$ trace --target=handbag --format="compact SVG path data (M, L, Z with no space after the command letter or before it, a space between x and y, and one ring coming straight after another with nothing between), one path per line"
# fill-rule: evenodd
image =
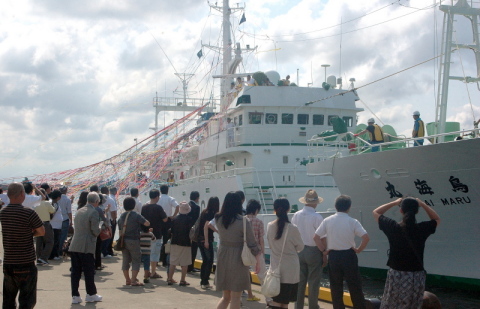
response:
M201 216L199 216L195 223L191 228L189 232L189 237L192 242L197 242L199 233L199 228L200 220Z
M242 261L245 266L252 266L256 265L256 257L252 254L250 249L247 244L246 239L246 222L247 218L243 217L243 226L244 242L242 251L241 255Z
M114 247L115 250L118 251L122 251L125 247L124 240L124 236L126 229L127 224L129 215L131 212L131 211L127 213L123 227L118 238Z
M166 254L170 254L171 250L171 240L169 239L165 245L164 248L164 250Z
M102 241L105 240L112 238L112 236L111 229L108 229L103 223L99 236Z
M284 249L287 236L288 236L288 224L287 227L283 244L280 258L278 266L274 271L270 268L268 270L261 287L261 293L266 297L274 297L280 294L281 279L280 272L280 267Z

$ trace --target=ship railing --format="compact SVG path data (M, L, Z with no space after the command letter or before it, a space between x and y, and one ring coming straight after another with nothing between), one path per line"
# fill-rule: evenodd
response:
M382 143L374 144L360 137L355 137L353 133L349 132L335 135L321 137L315 136L308 140L309 152L309 163L316 161L322 161L334 158L342 157L348 155L357 155L372 151L372 148L377 148L374 150L382 151L413 147L416 140L422 140L427 141L431 144L443 139L447 142L458 141L459 139L480 137L478 128L471 129L456 131L414 138L412 137L390 136L390 138L396 140Z
M212 105L218 105L219 101L218 99L211 99L207 100L203 98L186 98L186 102L183 97L154 97L153 100L153 106L184 106L199 107L203 105L208 101Z

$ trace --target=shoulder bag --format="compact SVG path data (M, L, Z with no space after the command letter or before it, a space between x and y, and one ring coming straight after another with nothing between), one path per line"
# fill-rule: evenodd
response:
M102 226L101 231L99 235L99 236L102 241L105 240L112 238L112 236L111 229L110 229L106 227L105 223L103 223Z
M199 228L201 216L201 214L198 219L197 219L195 223L191 228L189 232L189 237L192 242L197 242L199 233Z
M123 227L118 238L114 247L115 250L117 251L121 251L125 248L124 239L124 235L126 231L127 224L129 215L131 212L132 211L129 211L126 216Z
M275 270L269 269L267 272L261 287L261 293L266 297L274 297L280 294L280 287L281 283L280 279L280 267L286 240L288 235L288 230L289 224L287 227L283 244L280 258L278 266Z
M243 248L241 256L243 264L246 266L252 266L256 265L256 257L252 254L250 249L247 244L246 239L246 222L247 218L243 217L243 233L244 239Z

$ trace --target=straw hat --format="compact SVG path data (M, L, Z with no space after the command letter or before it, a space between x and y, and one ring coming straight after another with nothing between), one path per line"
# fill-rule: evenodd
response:
M179 204L179 213L182 214L188 214L191 210L191 208L188 203L184 201Z
M300 198L299 201L304 204L318 204L323 202L323 198L318 196L318 195L315 190L314 190L311 189L306 192L305 196Z

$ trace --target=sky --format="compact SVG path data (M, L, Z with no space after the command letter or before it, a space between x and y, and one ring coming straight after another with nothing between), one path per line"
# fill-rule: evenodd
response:
M219 39L220 14L203 1L194 0L168 1L141 0L137 1L74 0L70 1L40 0L0 1L0 179L29 176L77 168L104 160L132 146L153 133L155 113L151 101L156 95L170 97L182 86L175 73L195 73L189 83L190 97L207 98L211 95L210 74L220 74L220 68L215 66L218 56L214 51L201 47L201 43L216 45ZM295 1L287 0L247 1L239 4L245 7L246 22L238 26L242 11L235 12L232 22L235 41L257 47L257 51L245 55L239 72L250 72L276 70L282 76L291 75L302 86L312 83L314 87L320 87L325 74L321 64L329 64L327 75L343 76L345 90L351 77L355 77L361 102L356 105L366 110L358 115L360 124L375 115L378 123L390 124L401 134L410 136L413 123L412 112L419 109L425 122L434 122L439 58L419 64L442 53L440 47L443 13L432 7L435 0L368 0ZM457 81L451 83L447 121L459 121L461 129L469 129L480 115L479 92L475 84L469 86ZM476 77L475 60L471 51L459 50L452 55L452 75ZM455 41L472 44L470 25L459 21L454 37ZM160 128L182 115L161 112ZM360 87L410 67L414 68L364 87ZM202 48L204 56L200 59L195 55ZM230 7L237 7L237 2L231 2Z

